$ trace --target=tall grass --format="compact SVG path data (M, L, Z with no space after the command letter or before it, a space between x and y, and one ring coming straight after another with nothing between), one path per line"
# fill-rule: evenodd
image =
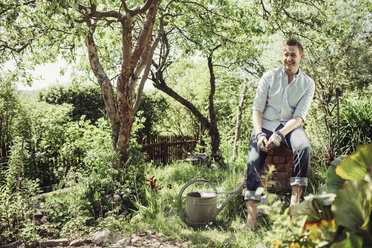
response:
M254 247L262 242L266 229L264 222L262 224L263 227L255 232L252 232L243 227L245 223L245 203L241 194L233 198L217 217L216 223L200 228L194 228L186 224L178 214L178 195L184 185L191 180L198 178L205 178L214 184L219 192L233 190L240 183L244 180L244 163L238 163L230 165L227 169L222 169L212 166L212 168L194 166L188 163L181 162L177 162L171 165L162 167L149 167L147 175L148 178L154 177L161 190L151 190L149 185L145 185L148 189L147 199L137 199L136 205L139 206L135 215L130 222L127 230L132 231L136 229L153 229L177 240L189 240L191 247ZM196 183L187 188L183 195L184 197L189 191L202 190L212 190L208 184ZM224 200L227 195L218 195L218 205ZM171 188L167 186L172 184Z

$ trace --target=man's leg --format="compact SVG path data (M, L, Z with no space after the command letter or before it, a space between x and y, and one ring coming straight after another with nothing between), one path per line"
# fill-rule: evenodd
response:
M257 213L258 201L256 200L247 200L247 204L246 202L247 208L247 222L246 226L247 226L249 230L254 230L257 226Z
M286 137L286 141L288 146L292 149L293 153L293 158L294 162L293 166L292 175L290 179L290 183L292 187L291 199L290 203L290 207L299 203L300 201L301 195L305 186L307 186L308 181L308 177L310 166L311 146L305 133L302 127L300 127L290 132Z
M247 219L247 225L249 229L254 229L257 225L256 214L257 216L257 206L260 199L260 195L256 195L256 190L261 184L261 179L260 177L262 173L264 165L265 160L267 156L267 153L263 152L258 148L256 139L254 131L252 131L248 156L247 171L247 175L246 182L247 180L247 185L245 193L245 199L247 202L247 208L248 212ZM273 133L264 129L262 130L269 136Z

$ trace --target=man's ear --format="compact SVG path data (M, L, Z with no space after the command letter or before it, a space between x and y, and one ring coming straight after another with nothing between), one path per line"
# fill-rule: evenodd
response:
M304 56L303 52L300 56L300 61L302 61Z

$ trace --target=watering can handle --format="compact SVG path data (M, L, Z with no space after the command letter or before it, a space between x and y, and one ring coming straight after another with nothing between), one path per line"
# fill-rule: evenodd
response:
M186 216L186 214L182 207L182 195L186 188L193 184L197 182L202 182L210 184L210 185L214 190L216 193L217 195L217 190L214 184L209 181L205 179L196 179L189 182L185 185L183 187L180 192L178 196L178 205L179 213L182 217Z

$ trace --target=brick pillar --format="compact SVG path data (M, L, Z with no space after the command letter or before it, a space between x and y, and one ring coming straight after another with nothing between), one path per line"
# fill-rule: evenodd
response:
M293 163L293 154L291 150L282 144L282 145L269 152L265 162L263 175L262 179L265 186L267 186L269 191L290 191L290 179L292 171ZM273 174L266 179L269 165L274 165L276 170L273 173ZM269 181L269 183L266 182Z

